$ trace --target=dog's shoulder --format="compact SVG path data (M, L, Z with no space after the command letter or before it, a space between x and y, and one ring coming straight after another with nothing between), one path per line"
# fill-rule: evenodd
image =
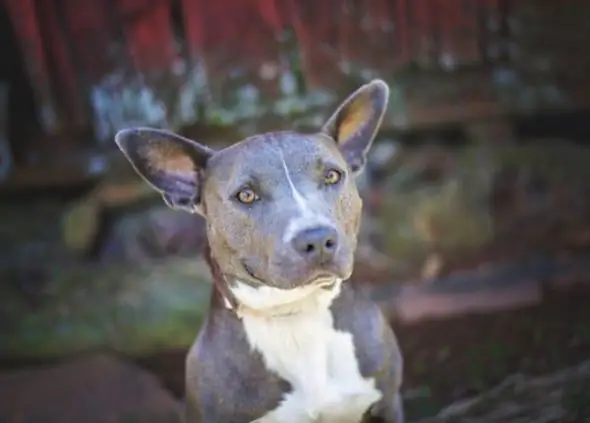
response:
M377 304L365 297L349 282L343 284L342 293L335 300L331 307L334 319L334 325L337 330L350 333L352 335L360 370L364 377L374 377L378 379L401 379L402 357L397 340L390 325Z
M186 404L185 423L207 422L240 423L252 420L278 405L283 394L289 387L275 375L268 372L259 354L251 350L242 324L230 310L218 309L210 312L195 342L189 351L186 361Z

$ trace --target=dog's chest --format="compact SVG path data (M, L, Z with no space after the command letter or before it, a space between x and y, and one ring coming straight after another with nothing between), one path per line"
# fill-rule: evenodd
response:
M327 307L317 306L297 315L267 318L258 316L245 315L242 320L247 337L252 348L260 353L268 370L274 372L292 385L292 391L286 394L278 407L257 420L256 423L310 423L314 422L331 423L359 423L367 409L381 398L381 394L375 387L374 379L362 378L355 353L352 334L334 329L332 313Z

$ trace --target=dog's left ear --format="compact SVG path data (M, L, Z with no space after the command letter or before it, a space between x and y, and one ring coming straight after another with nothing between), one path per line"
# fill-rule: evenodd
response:
M201 194L203 181L202 174L210 157L214 155L215 151L199 143L168 131L156 129L140 127L120 130L115 137L115 142L138 174L153 188L162 194L164 201L169 207L202 214Z
M381 79L376 79L362 86L350 95L337 109L322 128L322 132L335 140L340 150L354 174L358 174L363 168L366 160L366 155L380 126L388 104L389 94L389 86Z

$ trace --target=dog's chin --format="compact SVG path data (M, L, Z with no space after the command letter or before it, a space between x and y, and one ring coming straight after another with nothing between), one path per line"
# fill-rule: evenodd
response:
M290 282L287 284L290 286L297 287L311 285L324 285L333 283L336 280L347 280L352 272L352 267L338 263L332 263L319 267L313 267L303 268L299 267L294 273L286 272L285 275L285 279Z
M248 308L261 311L287 307L291 307L300 302L321 292L333 292L347 274L343 271L328 269L315 269L302 272L293 272L271 273L269 281L262 275L266 273L251 267L244 263L243 268L230 286L230 289L240 304Z
M290 262L282 263L275 268L259 268L246 260L242 260L239 279L251 286L271 286L282 289L292 289L307 286L333 286L335 281L340 280L345 280L351 277L352 267L350 263L334 262L323 266L319 268L315 267L308 267L304 265Z

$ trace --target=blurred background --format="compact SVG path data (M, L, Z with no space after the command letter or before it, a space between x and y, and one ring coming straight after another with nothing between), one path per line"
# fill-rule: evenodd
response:
M184 358L206 311L210 291L209 272L201 257L204 235L202 218L165 208L161 198L139 179L112 142L116 130L136 124L167 128L214 147L227 146L252 133L278 129L316 130L344 97L361 84L377 76L391 84L390 107L359 185L365 201L365 213L353 282L380 303L395 329L406 359L404 395L409 422L590 422L590 93L590 2L582 0L127 0L4 0L0 6L0 40L4 50L0 69L0 422L155 422L175 422L184 394Z

